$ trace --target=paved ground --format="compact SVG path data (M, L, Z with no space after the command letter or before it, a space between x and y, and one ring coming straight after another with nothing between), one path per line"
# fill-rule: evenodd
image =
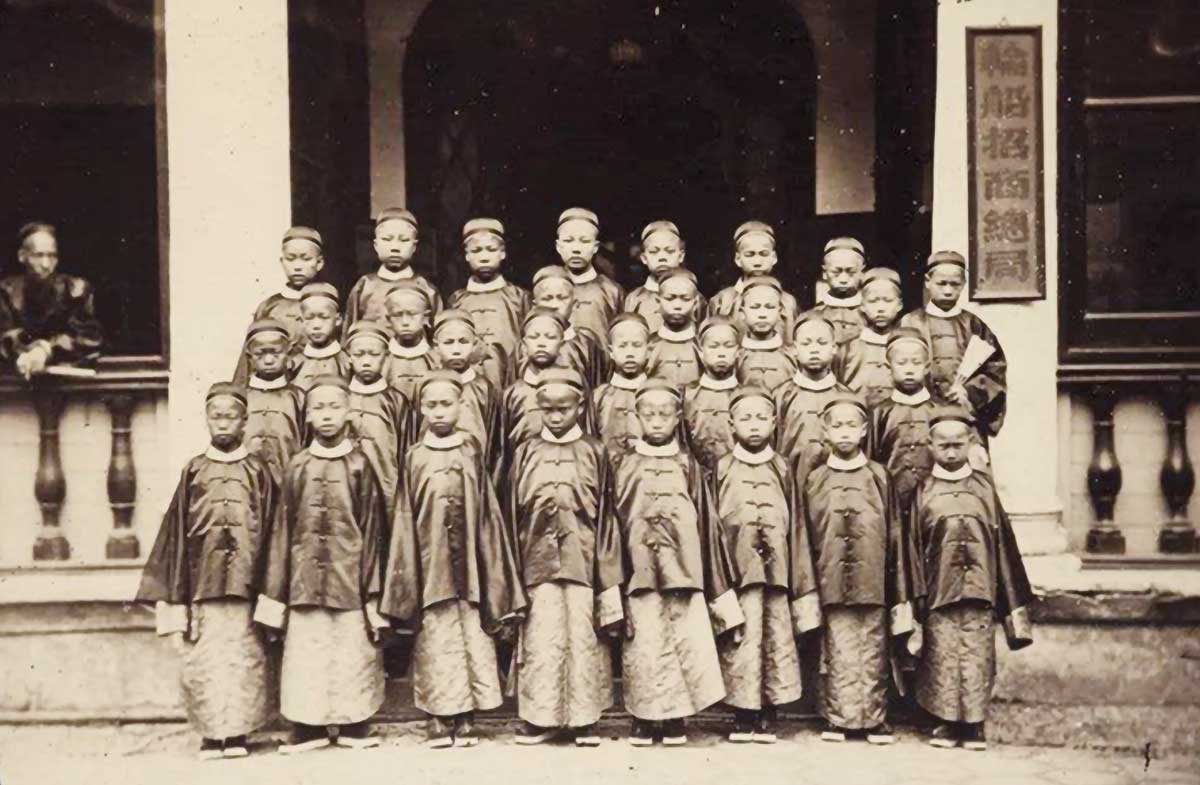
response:
M514 746L506 725L484 728L492 737L473 750L427 750L421 744L419 726L404 724L378 728L385 741L379 749L364 751L325 749L290 758L275 754L278 733L260 739L250 759L200 762L191 753L196 739L179 725L76 727L0 727L0 785L54 785L58 783L183 785L187 783L322 785L412 784L525 785L611 785L617 783L756 785L960 785L1125 785L1129 783L1200 784L1200 756L1145 760L1142 754L994 745L985 753L931 749L915 731L902 731L900 741L892 748L873 748L862 742L837 745L819 742L811 725L785 727L781 742L773 746L728 744L710 729L692 730L692 745L682 749L635 749L624 742L622 725L603 726L609 739L599 749L585 750L557 744L531 749Z

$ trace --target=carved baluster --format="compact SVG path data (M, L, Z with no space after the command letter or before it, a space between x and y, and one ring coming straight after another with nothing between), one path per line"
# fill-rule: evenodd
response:
M1087 535L1086 546L1088 553L1107 554L1123 554L1125 550L1125 540L1114 520L1115 501L1122 487L1122 474L1115 450L1113 413L1117 399L1116 389L1102 385L1092 388L1089 395L1093 416L1093 428L1094 440L1092 456L1087 475L1089 493L1097 520Z
M1187 515L1188 504L1195 486L1195 474L1187 452L1186 439L1186 412L1188 401L1188 391L1186 381L1164 386L1160 401L1166 421L1167 449L1160 475L1160 485L1167 504L1169 516L1159 533L1159 551L1172 554L1191 553L1197 552L1197 532Z
M119 394L106 397L105 402L110 412L112 441L107 480L108 495L113 514L113 527L106 544L106 556L110 559L133 559L139 557L139 543L131 525L136 497L136 474L132 455L131 434L131 419L134 402L133 395Z
M34 486L35 496L41 508L42 520L41 527L33 547L33 558L38 561L67 560L70 556L70 547L60 525L60 512L66 493L66 485L62 467L59 446L59 423L63 407L63 398L56 390L34 389L33 400L39 423L39 457Z

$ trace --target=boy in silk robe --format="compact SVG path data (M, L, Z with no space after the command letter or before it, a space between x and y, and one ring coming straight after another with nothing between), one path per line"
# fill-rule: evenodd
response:
M555 247L574 286L574 306L569 316L571 324L577 329L586 328L603 343L607 336L607 330L610 320L621 311L625 294L622 288L612 279L596 270L593 264L599 245L598 239L599 227L598 218L594 212L583 208L573 207L561 212L558 221Z
M523 723L515 738L518 744L539 744L565 730L573 733L576 746L596 746L601 741L594 727L602 712L613 704L611 649L601 633L620 636L622 624L621 586L624 582L620 533L612 506L612 475L607 453L599 439L584 434L579 422L586 406L582 377L570 369L550 369L544 373L535 393L542 410L543 429L517 447L505 486L510 520L516 529L517 559L530 605L515 653L518 703L517 712Z
M852 237L838 237L827 242L824 248L821 275L821 289L817 305L807 313L823 316L835 327L835 342L840 345L857 337L863 327L862 298L860 289L865 263L865 252L861 243Z
M488 218L476 218L466 222L463 228L464 255L470 274L465 287L455 292L449 300L449 307L463 310L470 314L482 343L497 347L501 364L486 362L484 368L492 384L499 390L508 386L513 380L523 320L531 305L530 292L504 279L501 267L506 258L504 226L499 220Z
M747 330L742 335L736 369L738 380L744 384L753 384L773 391L793 377L796 370L796 363L788 348L781 316L783 291L777 279L766 277L745 279L741 296L741 316Z
M383 373L391 337L386 329L370 321L358 321L347 333L347 349L354 374L349 383L349 403L348 420L350 433L357 447L365 454L377 476L384 498L388 522L392 521L401 461L408 448L415 425L413 407L403 394L388 385Z
M968 750L986 750L985 718L994 683L996 664L994 625L1001 621L1009 648L1016 651L1033 643L1028 607L1034 599L1012 528L989 475L972 469L968 458L973 430L968 413L957 408L938 412L931 420L931 445L936 461L931 473L915 495L909 524L915 535L919 581L923 595L917 606L920 624L909 642L909 652L920 656L915 679L915 694L919 705L942 722L932 733L931 745L949 749L961 743Z
M639 258L649 273L643 286L638 287L627 295L623 305L624 311L640 315L648 324L652 333L656 333L662 324L659 290L663 276L673 270L681 269L685 259L686 245L676 225L670 221L661 220L649 223L641 232L641 252ZM703 319L707 309L703 295L697 295L693 320L697 323Z
M732 398L739 385L734 372L740 337L732 320L721 316L711 316L700 325L698 336L698 344L703 370L699 379L685 389L683 404L683 434L685 442L698 461L710 472L714 471L719 460L733 450L735 442L731 418Z
M155 604L157 634L169 637L182 658L181 689L190 724L201 735L200 758L241 757L247 756L246 735L265 725L273 714L276 695L266 646L253 621L253 606L263 586L266 546L279 522L280 492L265 463L248 452L242 443L246 421L246 391L229 383L216 383L207 391L206 416L212 442L206 452L192 458L185 467L146 564L135 601Z
M503 435L501 431L500 402L499 393L491 384L471 363L479 344L471 317L464 310L448 309L435 316L433 339L434 349L440 366L458 374L463 390L458 427L473 437L482 449L486 464L495 479L499 476L503 445Z
M922 335L912 328L899 327L893 330L889 338L886 357L894 380L894 388L888 400L878 405L873 412L869 439L871 459L886 467L901 512L906 512L916 491L929 475L935 461L930 444L930 419L940 406L933 398L925 384L930 352ZM972 465L982 471L987 471L987 456L977 435L973 433L972 444L969 453Z
M997 337L980 317L962 308L959 302L966 276L966 262L962 255L952 251L940 251L929 255L924 287L929 301L923 309L912 311L903 317L901 325L919 330L931 350L929 377L931 391L936 399L954 403L967 409L973 415L976 429L986 445L987 439L998 434L1003 424L1006 410L1006 362L1003 350ZM963 355L972 338L977 338L995 349L991 356L961 384L956 379Z
M889 677L892 671L889 640L912 632L913 625L908 558L912 551L883 467L869 461L860 447L868 429L866 407L854 396L844 396L829 402L822 417L831 451L825 462L811 471L806 482L802 506L814 558L823 620L819 674L819 710L826 723L821 739L834 742L845 741L848 732L865 733L868 743L889 744L895 740L886 716Z
M648 376L666 380L681 389L699 379L702 369L699 353L695 343L696 333L695 316L699 294L695 277L691 272L684 270L674 270L664 275L660 284L659 299L661 310L661 325L652 337L649 349Z
M348 426L349 396L347 381L335 375L317 378L307 398L307 419L315 434L312 443L289 462L283 490L284 524L272 533L265 585L255 611L255 620L285 634L281 679L281 714L294 725L289 743L279 749L284 754L301 753L331 744L358 749L376 746L380 740L369 735L369 720L384 702L383 639L390 626L377 609L382 583L381 561L387 524L385 502L377 477L366 455L354 445Z
M18 231L18 260L25 271L0 280L0 361L11 363L14 370L26 380L43 372L48 365L60 363L68 364L95 360L103 345L103 330L94 313L92 286L83 278L58 272L58 246L55 226L43 223L30 223Z
M775 707L801 698L801 672L796 637L820 626L820 608L807 534L799 508L798 490L788 461L769 445L776 425L774 400L766 390L747 386L735 393L731 406L736 443L731 453L720 459L715 472L715 503L733 565L737 596L745 622L743 635L722 638L717 645L727 692L725 703L735 709L734 726L728 738L733 743L775 743Z
M410 281L427 295L431 312L435 315L442 307L441 296L435 287L425 278L415 272L411 265L419 240L419 229L416 217L406 209L393 207L383 209L376 218L373 245L381 266L375 271L360 277L352 289L346 303L346 313L343 325L344 331L361 319L383 322L386 316L385 300L390 289L397 282Z
M822 463L828 453L821 414L831 400L845 396L850 391L837 381L830 367L835 348L835 326L821 315L810 312L801 316L796 328L792 349L799 365L791 379L774 391L779 420L775 446L778 452L791 462L801 489L809 471Z
M429 715L426 743L431 747L470 747L478 742L473 713L501 706L502 695L493 634L510 640L528 605L516 560L513 540L500 508L484 455L475 439L457 427L463 389L458 373L442 368L428 374L418 393L426 430L404 458L380 610L416 633L413 654L413 697L415 706Z
M734 263L742 275L736 283L718 292L709 303L708 314L724 316L733 320L741 333L746 335L747 329L742 300L748 280L757 277L770 276L778 261L774 231L769 225L756 221L749 221L736 228L734 235ZM781 290L781 335L790 338L800 308L794 296Z
M614 489L616 514L621 526L627 572L625 588L626 639L622 655L625 706L634 719L629 742L636 746L652 745L659 722L664 746L686 744L685 719L723 699L726 694L714 637L734 633L745 622L737 599L735 577L706 473L695 459L680 448L677 432L681 402L677 389L662 380L648 380L638 392L636 406L643 433L631 452L616 466Z
M637 314L625 313L614 318L609 333L609 347L613 368L612 377L593 391L591 402L593 413L591 418L614 466L633 450L633 446L642 433L636 413L636 395L646 381L649 344L649 329L644 319Z
M260 303L254 312L251 322L267 319L273 319L283 324L288 331L288 350L289 356L303 345L305 336L300 307L300 301L303 288L312 282L324 266L323 241L319 232L315 229L303 226L293 226L286 231L282 240L280 263L285 279L284 285ZM244 383L250 374L249 359L243 351L239 356L233 377L235 382Z
M305 399L304 392L289 383L286 373L286 364L289 338L286 327L276 320L264 319L252 323L247 333L245 354L249 361L250 376L247 382L248 416L245 437L247 449L265 461L281 487L289 460L303 447Z
M574 325L571 320L575 305L574 294L575 288L570 276L563 267L552 266L539 269L534 275L532 295L535 305L556 310L569 325L564 333L564 346L555 364L561 367L572 368L582 375L589 389L593 389L606 381L609 372L606 354L605 340L595 335L590 329ZM517 374L523 373L526 363L523 349L518 349ZM607 325L603 328L607 334Z
M418 385L428 372L436 366L436 357L427 339L433 303L425 290L411 281L403 281L392 286L386 296L385 305L387 324L393 336L388 348L387 378L390 386L402 393L409 401L414 401Z
M317 376L336 375L348 379L350 375L350 362L338 338L341 333L338 293L335 287L326 283L307 284L301 292L300 308L304 339L289 361L291 383L306 393Z
M861 291L863 319L865 323L857 336L840 344L833 360L834 372L840 382L861 396L871 411L889 397L893 388L892 376L886 358L887 337L896 326L902 309L899 274L889 268L875 267L864 272Z

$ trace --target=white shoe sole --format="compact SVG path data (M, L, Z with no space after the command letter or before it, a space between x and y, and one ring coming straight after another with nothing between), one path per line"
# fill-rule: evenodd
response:
M962 745L964 749L972 751L986 751L988 748L987 742L971 741L965 741Z
M869 744L882 746L894 744L896 739L893 735L867 734L866 739Z
M728 735L728 741L732 743L741 744L754 742L754 738L752 733L734 732Z
M575 738L575 746L584 747L597 747L601 745L602 739L598 736L579 736Z
M223 752L220 748L212 750L204 750L197 753L198 760L215 760L223 758Z
M542 744L550 740L554 734L547 732L533 736L517 735L514 740L517 745L531 746Z
M221 755L225 758L239 758L248 757L249 753L247 747L225 747Z
M454 746L454 740L450 737L446 737L444 738L433 739L425 741L425 746L431 749L442 749Z
M330 746L330 740L327 738L318 738L297 744L289 745L286 744L279 747L279 753L285 755L291 755L303 753Z
M753 742L761 744L773 744L777 743L778 739L777 735L773 733L753 733Z
M480 740L475 737L470 737L466 738L455 738L452 745L457 748L467 748L476 746Z
M840 743L845 742L846 738L844 734L830 731L825 731L821 733L820 739L823 741L835 743Z
M959 742L957 740L949 739L929 739L929 745L941 749L952 749L958 746Z
M345 737L339 736L336 743L336 746L351 749L368 749L380 746L380 739L377 737Z
M631 745L637 747L649 747L653 745L654 741L652 738L638 738L630 737L628 740Z
M688 740L686 736L680 736L676 737L664 737L662 741L663 746L681 746L686 745Z

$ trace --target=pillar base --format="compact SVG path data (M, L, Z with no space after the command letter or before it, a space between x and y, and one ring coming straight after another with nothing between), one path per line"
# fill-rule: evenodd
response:
M1166 554L1192 554L1200 550L1198 546L1197 531L1190 527L1173 527L1167 526L1160 531L1158 543L1160 552Z
M131 532L112 533L107 540L105 550L107 559L137 559L140 555L140 544L135 534Z
M1111 555L1123 555L1125 551L1125 538L1119 530L1112 528L1094 528L1088 531L1086 542L1087 553Z
M65 536L60 534L46 536L38 535L33 547L33 560L38 561L67 561L70 557L70 545Z

